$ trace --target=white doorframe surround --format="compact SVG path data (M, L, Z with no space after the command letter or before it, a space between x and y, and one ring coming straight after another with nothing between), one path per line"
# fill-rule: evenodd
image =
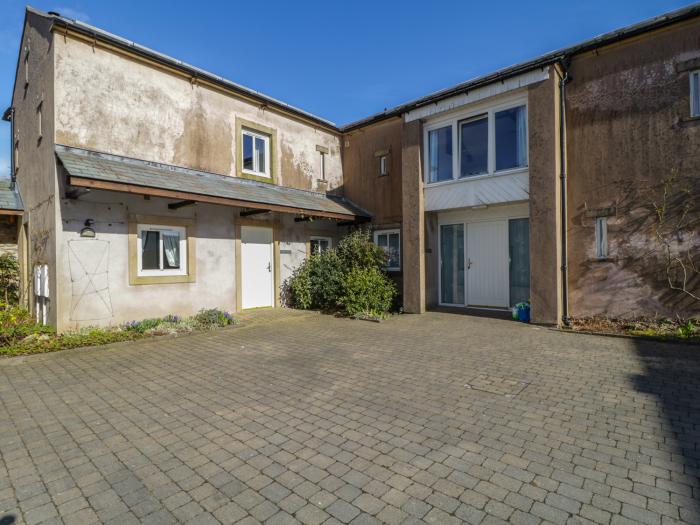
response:
M274 306L275 270L274 258L273 227L264 225L258 226L252 226L242 225L241 230L241 305L243 309Z

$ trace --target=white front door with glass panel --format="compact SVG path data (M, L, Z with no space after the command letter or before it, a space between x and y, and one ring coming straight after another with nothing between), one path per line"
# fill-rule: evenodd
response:
M509 300L508 259L508 228L507 221L468 223L467 228L467 304L471 306L494 307L508 307Z
M273 252L273 237L272 228L253 226L241 226L241 287L242 309L274 306L274 275Z

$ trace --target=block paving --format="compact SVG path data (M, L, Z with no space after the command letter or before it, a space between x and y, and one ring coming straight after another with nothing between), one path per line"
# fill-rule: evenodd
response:
M566 333L507 321L444 313L396 317L382 323L346 320L314 313L275 310L246 315L241 326L209 333L0 360L0 524L174 523L313 524L424 523L662 525L700 523L700 348Z

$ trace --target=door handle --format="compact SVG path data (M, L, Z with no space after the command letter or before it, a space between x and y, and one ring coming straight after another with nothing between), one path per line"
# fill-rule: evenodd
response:
M472 262L470 258L468 258L467 263L467 269L470 269L472 265Z
M271 272L271 263L268 263L267 268L268 272Z

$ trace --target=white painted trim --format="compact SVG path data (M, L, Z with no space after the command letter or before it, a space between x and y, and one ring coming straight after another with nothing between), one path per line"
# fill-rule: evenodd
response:
M152 276L172 276L187 275L187 264L188 260L187 247L187 236L186 227L146 224L137 224L136 246L137 262L137 276L141 277ZM162 233L159 236L159 266L162 268L158 270L146 270L142 269L142 231L157 231ZM163 238L162 231L178 232L179 236L180 264L180 268L176 269L162 269L163 263Z
M247 128L242 128L241 133L241 172L248 174L263 177L270 177L271 170L270 161L270 136L268 135L253 131ZM243 168L244 164L244 154L245 150L244 143L244 137L247 135L253 138L253 170ZM265 171L258 171L258 157L255 151L255 139L260 139L264 141L265 149Z
M451 111L484 99L489 98L525 87L535 83L543 81L549 78L549 67L532 71L513 77L503 81L497 81L491 84L477 88L466 93L454 96L440 101L433 104L429 104L406 113L404 117L405 122L410 122L420 119L425 119L447 111Z
M495 114L501 111L518 107L524 105L527 120L529 111L527 95L520 93L519 94L503 98L497 101L489 101L473 105L462 111L452 113L425 125L423 129L424 173L424 187L430 187L451 182L461 182L465 183L491 176L527 171L529 167L529 122L526 128L526 166L513 168L496 171L496 141ZM488 140L487 173L472 176L460 177L461 150L460 145L460 125L463 121L486 114L488 121ZM449 126L452 130L452 179L447 181L430 182L430 155L429 132Z
M401 234L400 229L385 229L383 230L375 230L373 234L374 244L379 246L378 241L378 235L384 235L397 234L399 238L399 252L398 254L399 262L398 266L387 266L385 269L388 271L401 271L401 264L402 260L401 255L402 247L401 242ZM387 246L388 244L388 238L387 240Z

